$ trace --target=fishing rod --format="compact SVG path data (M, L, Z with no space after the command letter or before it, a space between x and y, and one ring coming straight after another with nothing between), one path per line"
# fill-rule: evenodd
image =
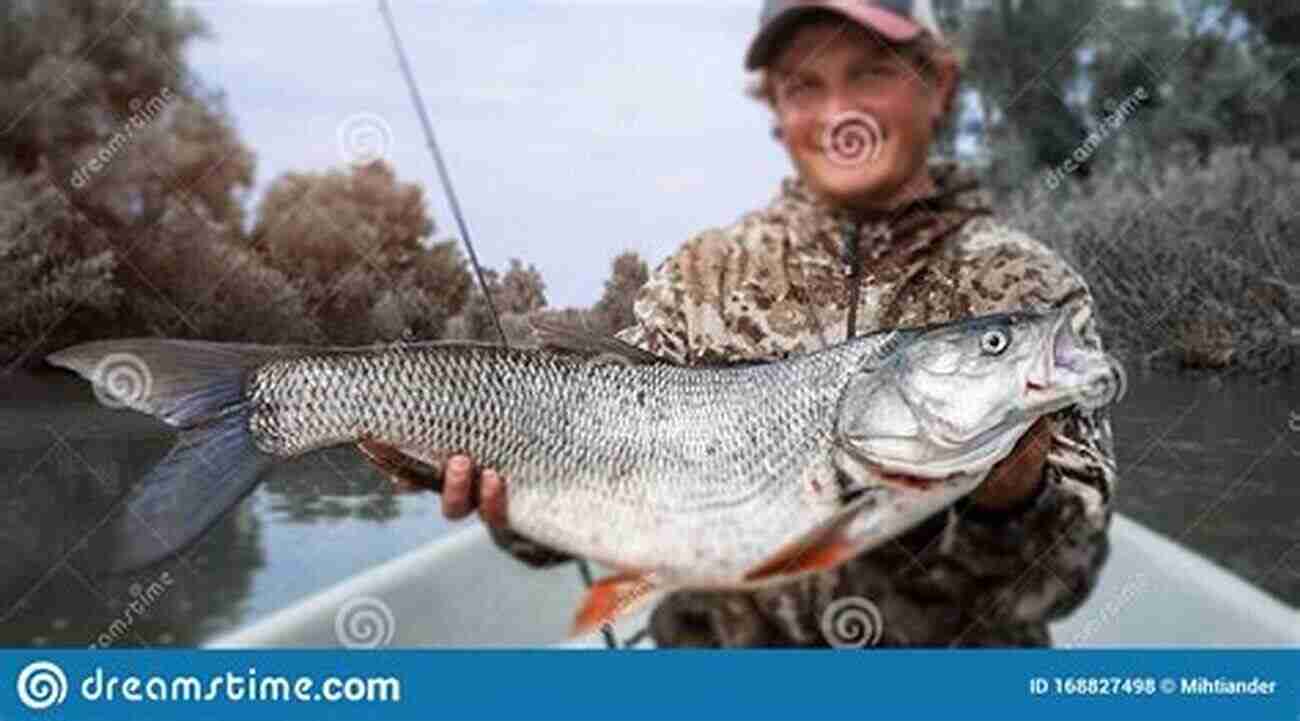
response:
M480 289L485 299L495 327L503 346L509 347L510 343L503 327L489 287L480 264L452 182L429 118L416 80L408 62L405 50L387 0L378 0L379 10L386 24L401 70L406 82L429 148L433 156L440 180L466 249ZM585 586L591 587L593 578L586 559L577 559L579 572ZM618 648L618 641L610 627L604 625L602 631L607 648Z

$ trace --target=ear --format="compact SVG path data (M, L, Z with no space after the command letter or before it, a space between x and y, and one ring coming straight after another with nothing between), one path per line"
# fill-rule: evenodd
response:
M930 106L930 114L933 125L937 127L945 120L954 107L956 95L960 80L960 66L954 54L950 52L940 52L933 60L933 76Z

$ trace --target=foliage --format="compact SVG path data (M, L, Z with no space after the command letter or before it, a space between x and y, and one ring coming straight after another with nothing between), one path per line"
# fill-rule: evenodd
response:
M632 325L635 321L633 306L640 289L649 279L648 266L635 251L625 251L614 259L611 266L611 277L605 282L603 294L593 309L598 325L604 332L612 334Z
M1300 206L1300 165L1280 150L1261 152L1239 147L1216 150L1205 167L1192 159L1183 167L1148 166L1139 170L1101 174L1086 185L1062 188L1062 196L1034 199L1020 198L1011 219L1018 227L1062 250L1088 281L1097 300L1106 344L1127 356L1156 364L1272 371L1296 365L1296 329L1300 329L1300 249L1294 241L1296 207Z
M260 205L249 243L270 268L294 279L322 336L335 344L361 344L410 336L425 338L441 336L446 323L464 304L470 280L462 258L452 242L425 247L434 229L418 185L399 182L391 168L381 161L343 171L286 174L272 184Z
M1096 167L1159 163L1180 164L1188 152L1204 166L1215 148L1240 145L1300 147L1300 69L1295 63L1300 13L1285 4L1250 0L1095 0L1065 3L1021 2L1016 0L939 0L940 13L966 51L960 130L968 145L982 149L975 154L991 185L1003 195L1022 187L1031 178L1074 161L1066 177L1084 183ZM1125 115L1120 133L1103 133L1104 142L1089 144L1089 135L1104 130L1115 109L1140 92L1145 98L1136 111Z

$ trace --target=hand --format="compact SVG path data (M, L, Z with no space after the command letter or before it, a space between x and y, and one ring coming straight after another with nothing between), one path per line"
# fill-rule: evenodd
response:
M475 464L469 456L459 455L449 459L444 471L442 489L442 510L445 517L454 520L464 518L473 511L477 494L479 514L485 524L502 529L507 525L505 481L494 469L483 469L479 475L478 493L474 494L475 474Z
M993 467L985 480L971 496L973 504L985 510L998 511L1013 508L1030 496L1035 489L1042 475L1051 441L1051 429L1046 417L1039 419L1021 438L1009 456Z

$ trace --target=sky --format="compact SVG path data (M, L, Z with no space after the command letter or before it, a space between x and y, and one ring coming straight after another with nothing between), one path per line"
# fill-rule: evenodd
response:
M552 307L589 306L599 297L614 255L634 249L654 267L694 233L725 224L768 202L791 167L786 154L771 137L769 112L744 94L743 51L757 23L758 0L668 0L632 2L585 0L392 0L393 10L481 261L500 269L514 256L539 267ZM458 235L375 0L198 0L189 2L209 24L213 37L191 44L187 59L206 85L223 90L240 135L258 156L256 196L280 173L347 167L349 148L382 149L402 181L422 183L440 237Z

